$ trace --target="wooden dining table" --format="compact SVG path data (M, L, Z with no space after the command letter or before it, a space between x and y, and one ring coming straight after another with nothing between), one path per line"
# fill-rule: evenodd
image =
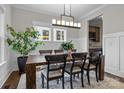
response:
M49 63L47 61L46 63L45 57L42 55L29 55L28 60L27 58L25 73L26 71L26 88L29 89L35 89L36 87L36 68L37 66L46 65ZM99 80L103 80L104 78L104 56L103 56L99 65Z

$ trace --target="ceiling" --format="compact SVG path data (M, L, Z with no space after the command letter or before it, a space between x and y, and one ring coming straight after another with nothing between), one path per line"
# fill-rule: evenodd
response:
M38 12L44 14L56 16L60 16L58 15L63 14L64 10L64 4L13 4L12 6L16 8L19 8L32 11ZM84 16L90 12L91 12L96 9L104 5L102 4L71 4L71 8L72 12L71 11L72 16L77 17L75 18L79 18L83 16Z

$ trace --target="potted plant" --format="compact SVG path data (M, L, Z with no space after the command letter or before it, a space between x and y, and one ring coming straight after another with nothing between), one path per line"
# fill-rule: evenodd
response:
M36 32L35 29L32 27L28 28L27 27L25 31L19 32L15 31L15 30L14 28L7 25L7 28L8 36L6 40L8 44L12 49L16 51L20 54L23 55L17 58L17 59L19 71L19 74L21 74L25 72L25 66L27 59L28 56L27 56L30 51L35 50L35 49L38 45L42 45L43 43L42 41L38 41L36 40L39 36L40 35L37 30Z
M74 49L74 44L72 42L72 40L68 42L64 42L61 44L61 48L65 51L69 51L73 49Z
M68 42L64 42L61 44L61 48L65 51L68 52L68 55L71 59L72 56L71 55L72 51L70 50L74 49L74 43L73 45L72 40Z

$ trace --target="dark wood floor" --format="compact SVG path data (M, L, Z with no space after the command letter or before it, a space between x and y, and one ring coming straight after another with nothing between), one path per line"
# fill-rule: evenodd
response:
M19 75L18 71L13 71L11 74L2 87L2 89L16 89L17 87L21 76ZM111 74L109 73L105 73L105 75L111 78L113 78L121 82L124 82L124 78L119 77Z
M3 83L2 89L16 89L17 87L21 76L19 75L18 71L13 71L8 78L4 84Z

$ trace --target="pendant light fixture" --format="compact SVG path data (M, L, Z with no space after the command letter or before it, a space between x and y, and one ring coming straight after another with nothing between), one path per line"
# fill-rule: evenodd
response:
M52 25L55 26L67 27L71 28L80 29L81 25L81 23L75 22L74 18L71 14L71 3L69 6L70 10L69 8L69 12L67 15L65 10L66 6L64 3L64 14L61 15L59 20L57 19L52 19Z

